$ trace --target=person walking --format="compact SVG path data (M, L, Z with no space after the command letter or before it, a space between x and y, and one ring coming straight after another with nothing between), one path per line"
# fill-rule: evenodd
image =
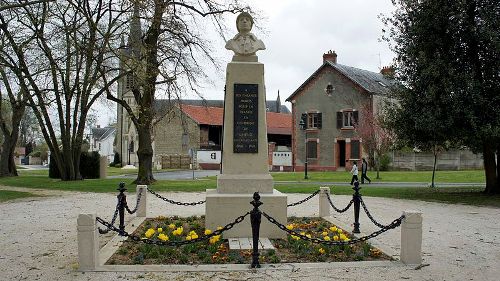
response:
M371 183L371 181L367 176L367 172L368 164L365 158L362 158L362 168L361 183L364 184L364 181L365 179L368 180L369 183Z
M358 181L358 170L357 163L355 160L353 163L353 166L351 170L352 177L351 182L350 184L353 185L354 181Z

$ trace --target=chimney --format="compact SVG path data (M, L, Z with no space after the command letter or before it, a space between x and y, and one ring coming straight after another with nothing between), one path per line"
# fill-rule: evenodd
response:
M323 63L324 63L328 61L332 63L337 63L337 55L335 51L329 50L328 52L323 54Z
M380 73L384 76L388 78L394 78L395 72L394 68L391 66L384 66L380 71Z
M100 128L100 125L98 123L97 128Z

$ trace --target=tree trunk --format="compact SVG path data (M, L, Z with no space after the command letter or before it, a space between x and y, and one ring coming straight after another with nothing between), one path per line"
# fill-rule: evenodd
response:
M137 179L133 182L136 184L142 184L149 185L155 181L152 171L153 166L152 163L153 151L151 139L151 135L150 126L139 126L137 128L139 141L137 153L139 164Z
M12 119L11 123L12 129L9 133L5 123L2 126L2 131L4 135L4 141L2 145L2 151L0 155L0 177L13 176L18 176L16 165L14 159L14 155L15 149L19 135L19 127L22 117L24 114L25 109L24 105L20 106L13 106Z
M486 182L486 187L484 192L488 194L499 194L500 192L497 179L497 169L495 161L495 149L493 144L487 140L484 140L483 149L484 168L485 172Z
M380 155L381 154L377 153L376 160L375 159L376 164L377 174L376 179L380 179Z
M437 151L435 148L434 153L434 158L433 171L432 175L431 188L434 188L435 186L435 176L437 160Z
M0 155L0 177L17 176L19 176L18 175L14 159L15 143L17 142L13 142L11 136L5 136L4 141L2 145L2 151Z

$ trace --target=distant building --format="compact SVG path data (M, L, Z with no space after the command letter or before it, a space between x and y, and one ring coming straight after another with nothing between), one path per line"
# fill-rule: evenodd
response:
M294 170L299 171L304 170L306 146L308 157L308 170L314 170L333 171L351 168L353 161L359 161L363 156L362 139L355 133L355 124L362 118L367 118L359 113L361 105L368 103L372 108L374 112L378 112L379 105L389 92L389 88L394 82L389 77L391 68L385 68L381 70L386 75L356 68L337 63L337 55L333 50L323 54L323 63L302 85L289 96L286 101L292 102L292 114L293 118L292 141L293 163ZM304 130L299 125L302 118L308 127Z
M89 151L95 151L99 152L100 156L107 156L109 162L113 161L114 153L113 144L115 137L116 131L116 127L108 127L100 128L100 125L95 128L91 128L91 133L89 146Z

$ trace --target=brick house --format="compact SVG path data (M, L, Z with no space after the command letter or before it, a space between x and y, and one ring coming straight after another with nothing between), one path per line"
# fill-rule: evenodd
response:
M159 163L161 155L188 155L190 149L196 150L198 154L198 166L203 169L219 169L220 157L220 152L222 148L223 107L219 107L202 105L192 105L197 103L189 100L181 103L177 103L170 109L166 116L155 125L153 146L156 162ZM274 151L277 146L291 147L291 113L271 112L266 113L268 132L268 139L270 151ZM202 161L205 154L214 155L211 161ZM213 105L218 105L217 101L209 101ZM157 104L162 103L159 100Z
M348 66L337 63L337 55L333 50L323 54L323 64L296 90L285 100L292 103L292 116L293 120L292 137L292 164L295 171L304 171L305 148L307 144L308 162L308 170L327 171L350 169L353 161L360 161L363 154L362 139L358 137L355 131L355 124L363 117L359 111L362 104L369 103L374 112L378 112L381 102L389 92L389 86L394 83L392 79L388 78L390 68L383 68L381 74ZM306 125L306 129L301 128L300 124L301 118Z

